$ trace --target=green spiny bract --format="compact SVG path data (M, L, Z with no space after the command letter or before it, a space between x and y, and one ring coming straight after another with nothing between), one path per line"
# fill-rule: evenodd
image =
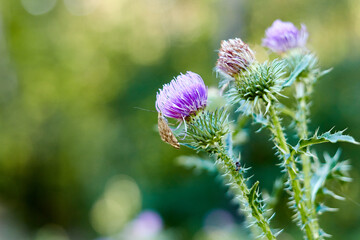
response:
M317 57L313 54L311 53L307 53L303 51L293 51L288 54L284 60L286 61L287 65L287 66L286 70L290 73L294 71L300 64L302 62L307 62L303 65L304 67L302 68L304 68L298 76L300 78L306 78L311 74L315 74L316 72L320 72L320 70L318 67L318 61Z
M296 50L290 52L285 56L284 60L286 64L286 71L289 75L287 80L284 83L284 87L292 85L295 81L298 82L302 82L309 86L313 85L320 77L326 74L331 71L331 69L325 70L321 70L318 63L318 59L316 55L312 53ZM308 93L309 94L312 92Z
M262 109L266 106L266 112L273 101L277 101L276 95L280 95L280 91L282 90L282 85L283 81L282 76L284 75L285 61L275 60L272 61L267 61L261 64L254 64L246 71L241 72L236 78L235 83L235 87L230 89L228 93L229 99L232 104L240 103L240 107L239 110L247 114L254 113L262 113Z
M192 116L188 119L187 128L187 133L191 141L191 145L198 150L203 150L207 152L213 153L218 147L222 145L223 139L225 135L229 132L228 119L228 115L224 109L224 107L213 112L205 111L199 112L196 116Z

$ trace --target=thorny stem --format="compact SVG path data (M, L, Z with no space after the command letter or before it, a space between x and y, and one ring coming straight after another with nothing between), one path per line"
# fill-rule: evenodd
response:
M312 91L312 86L307 86L302 82L296 82L295 84L296 94L296 98L298 103L298 107L296 115L297 131L298 136L300 139L304 139L308 137L308 133L307 118L308 114L307 97ZM306 206L309 212L314 228L318 233L320 229L318 218L316 212L315 202L312 201L311 194L311 164L310 157L305 154L301 154L300 156L302 164L302 168L304 179L304 190L305 196ZM318 239L323 239L320 235ZM309 151L306 147L305 152Z
M269 109L269 113L271 120L272 124L270 128L274 136L274 141L277 147L280 151L280 153L283 158L284 162L284 166L287 172L289 179L289 183L293 191L293 196L295 203L295 207L300 217L300 219L308 240L316 240L320 239L319 233L313 224L310 220L308 214L306 210L306 205L303 199L303 195L300 182L298 178L299 172L296 166L294 158L290 153L290 151L282 128L280 120L278 117L277 112L273 104L272 103Z
M269 240L276 240L275 236L272 232L268 222L262 214L262 213L254 203L255 202L250 201L249 194L250 196L250 190L247 186L243 175L236 167L235 162L226 152L224 146L220 146L216 149L215 153L217 158L216 164L219 171L224 172L224 175L229 175L227 180L230 186L232 191L234 191L236 197L240 200L242 206L242 210L247 216L247 220L252 220L248 218L254 217L256 219L256 223L260 228L264 236Z

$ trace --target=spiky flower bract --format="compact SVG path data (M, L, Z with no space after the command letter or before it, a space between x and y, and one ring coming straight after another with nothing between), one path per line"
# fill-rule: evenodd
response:
M326 74L331 70L322 71L319 66L318 59L316 55L312 53L299 50L292 50L287 53L284 58L287 64L287 72L290 74L299 70L302 70L296 78L296 81L300 82L304 82L306 84L312 84L316 82L322 75Z
M197 115L190 118L188 122L188 128L187 133L192 142L190 144L198 150L203 150L212 153L216 149L223 144L223 137L229 132L228 121L228 115L222 107L221 109L211 112L207 111L203 111Z
M159 89L156 98L156 107L157 111L163 114L163 116L180 120L183 120L187 118L201 110L204 109L207 103L208 90L202 78L197 74L189 71L185 74L180 74L169 83L164 85L162 89Z
M290 22L284 22L278 19L273 22L272 26L267 29L265 33L265 37L262 41L263 46L268 47L272 51L278 53L283 53L289 50L296 48L304 48L306 44L308 36L308 33L305 25L302 24L300 30L296 28L294 24Z
M255 113L261 113L265 102L266 112L272 101L277 101L276 95L280 95L280 91L282 90L282 85L283 81L282 77L284 73L285 64L284 61L274 60L270 62L267 61L261 64L254 65L249 69L241 73L237 78L235 82L235 87L229 90L228 95L232 103L240 103L240 108L238 109L246 114Z
M234 39L230 39L226 41L221 41L221 47L219 50L217 63L215 68L217 72L231 77L233 78L237 75L243 70L245 70L255 61L255 57L253 52L248 45L243 42L239 37Z

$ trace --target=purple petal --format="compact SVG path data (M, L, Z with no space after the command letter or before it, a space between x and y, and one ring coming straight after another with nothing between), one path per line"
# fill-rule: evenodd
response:
M166 117L168 117L182 120L182 119L187 117L201 109L205 108L207 101L207 88L204 83L202 79L198 74L189 71L185 74L181 74L174 79L169 83L164 85L162 89L159 90L156 97L156 107L157 111L162 113Z
M308 33L305 25L302 24L300 30L297 29L293 23L289 22L283 22L280 20L275 20L271 27L268 28L265 32L265 37L262 41L263 46L267 47L274 52L278 53L282 53L295 48L301 48L305 47L308 37Z

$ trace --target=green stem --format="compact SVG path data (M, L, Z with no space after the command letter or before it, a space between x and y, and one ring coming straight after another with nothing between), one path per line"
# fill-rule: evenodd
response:
M217 166L220 171L224 172L225 175L229 175L227 180L231 187L231 190L234 191L235 196L240 199L242 210L248 218L255 217L256 223L260 228L264 236L266 236L268 240L276 240L275 236L272 232L268 222L262 214L262 212L254 202L250 198L250 190L247 186L244 177L241 172L237 168L233 160L226 152L224 148L220 146L216 151L217 161ZM248 219L249 223L252 219Z
M297 128L297 133L300 139L305 139L308 137L307 116L307 106L305 90L305 86L302 82L298 82L295 84L296 88L296 98L298 102L298 107L296 116ZM301 154L302 166L303 173L304 177L304 190L308 209L312 209L311 194L311 165L310 158L305 154Z
M300 219L308 240L320 239L319 237L319 233L310 220L309 216L306 210L306 205L303 199L303 193L300 182L298 178L299 172L296 166L294 158L290 153L290 151L282 128L281 123L278 117L277 112L274 106L273 102L269 110L269 114L271 118L272 125L270 128L274 136L274 141L280 151L284 161L284 166L286 169L289 178L289 182L291 186L296 209L300 217Z
M307 100L306 96L312 92L312 85L308 90L303 82L295 82L296 94L296 98L298 103L298 107L296 116L297 130L298 137L301 139L306 139L308 136L307 115L308 116ZM318 218L316 212L315 202L312 201L311 192L312 187L311 186L311 164L310 157L305 154L301 154L300 157L302 164L302 168L304 179L304 189L306 206L308 210L312 220L314 228L318 233L320 229ZM309 151L308 146L305 150L305 152ZM320 235L319 239L323 239Z

